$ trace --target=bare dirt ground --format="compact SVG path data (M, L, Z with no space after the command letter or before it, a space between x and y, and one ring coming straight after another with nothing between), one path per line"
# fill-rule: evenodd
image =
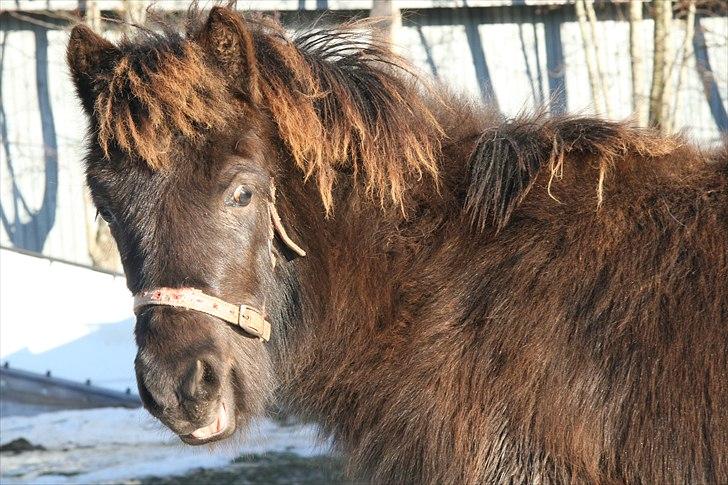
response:
M228 466L222 469L201 469L183 476L171 477L153 477L127 483L131 485L213 485L221 484L232 485L250 485L257 484L286 485L290 484L305 485L312 485L329 484L334 485L356 483L344 479L342 475L342 465L339 459L326 456L302 457L292 453L277 453L244 456L235 460Z

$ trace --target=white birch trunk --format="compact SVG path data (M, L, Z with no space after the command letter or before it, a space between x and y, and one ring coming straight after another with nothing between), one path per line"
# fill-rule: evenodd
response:
M642 0L630 0L629 11L630 41L630 50L632 77L633 109L638 125L643 127L647 125L648 121L648 98L645 92L645 84L643 51L644 45L641 29L643 21L643 4Z
M602 116L606 113L605 105L600 84L597 62L593 43L593 39L590 34L585 5L585 0L576 0L575 5L576 13L581 33L592 95L593 104L596 112Z
M605 113L609 119L613 117L606 80L600 54L600 43L597 36L597 23L593 0L585 0L584 5L589 23L590 27L592 43L594 47L594 54L596 62L596 66L599 82L599 86L605 109Z
M396 34L401 24L401 19L400 10L394 4L394 0L373 0L370 12L370 17L375 17L379 19L376 25L377 32L385 42L392 44L396 44Z
M135 25L143 25L146 19L147 8L149 3L147 0L122 0L124 19L128 24Z
M96 32L101 33L101 12L97 0L87 0L86 4L85 19L86 23Z
M662 132L666 132L670 124L669 119L670 113L669 102L671 95L670 71L671 67L668 61L672 56L670 28L672 23L672 0L655 0L654 5L654 55L652 84L650 94L650 104L649 125L658 127Z
M685 23L685 38L682 47L682 58L677 80L675 86L675 98L669 127L670 131L674 130L676 122L677 113L680 108L683 81L687 78L688 65L694 53L693 48L694 27L696 11L696 4L695 0L689 0L688 5Z

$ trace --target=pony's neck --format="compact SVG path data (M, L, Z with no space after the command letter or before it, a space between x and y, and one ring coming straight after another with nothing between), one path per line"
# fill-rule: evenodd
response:
M292 165L279 184L281 188L285 179L286 205L282 210L291 215L295 232L307 253L307 257L287 263L286 278L290 302L285 314L286 335L281 350L280 367L284 394L295 401L308 401L296 410L305 416L306 409L317 405L307 400L312 396L323 396L315 389L334 384L335 374L345 368L354 348L374 354L393 350L381 348L387 340L381 336L399 332L397 328L415 317L403 313L402 308L408 304L417 307L425 276L418 269L444 245L443 229L459 222L453 220L453 207L461 203L463 172L468 155L483 128L496 122L498 116L453 99L450 108L438 112L438 122L453 134L438 163L439 185L430 177L413 175L403 181L403 208L395 204L383 208L379 199L368 194L365 185L352 174L339 174L334 187L333 212L327 218L319 195L312 182L304 183L299 170Z
M396 236L405 217L398 207L383 208L360 187L356 187L351 180L338 180L334 211L327 217L315 190L301 191L289 188L286 212L291 228L308 254L304 257L283 263L280 271L283 304L280 313L283 328L277 358L285 397L298 401L301 396L297 391L306 388L322 375L322 355L331 358L344 352L347 346L360 344L376 334L377 328L386 325L397 310L396 294L402 272L394 267L401 263L402 247ZM308 365L313 374L307 376ZM299 195L305 198L293 202Z

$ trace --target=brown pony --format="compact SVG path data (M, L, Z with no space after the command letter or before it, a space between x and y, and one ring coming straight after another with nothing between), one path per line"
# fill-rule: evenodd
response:
M190 24L185 34L144 32L115 46L81 25L72 31L67 60L91 126L86 175L100 214L109 221L122 256L130 290L136 294L157 288L194 288L231 303L253 305L273 327L267 344L205 312L158 305L137 309L137 383L146 408L190 444L223 440L264 412L274 396L302 418L316 422L350 459L350 473L380 483L728 483L728 157L725 150L705 153L677 138L594 118L524 116L508 120L447 92L437 96L387 49L370 41L361 24L307 33L290 40L279 24L219 7ZM289 236L308 253L298 257L270 218L275 207Z

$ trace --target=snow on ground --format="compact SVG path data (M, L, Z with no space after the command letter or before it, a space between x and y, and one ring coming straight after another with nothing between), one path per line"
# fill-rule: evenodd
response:
M45 447L46 451L33 451L17 454L3 453L0 480L2 484L27 483L108 483L149 476L166 476L183 474L194 469L223 467L240 455L273 452L289 452L304 456L328 455L328 445L316 441L315 427L307 425L281 426L269 420L262 420L249 432L247 437L233 443L209 447L191 447L183 444L180 440L142 409L103 408L99 409L66 411L44 414L32 417L12 417L0 418L0 442L4 443L23 437L33 444Z
M54 376L82 382L89 378L96 385L122 391L128 388L136 391L133 362L136 351L133 334L132 296L126 287L125 278L89 269L19 253L8 249L0 249L0 300L0 359L9 362L10 367L42 373L50 369Z

